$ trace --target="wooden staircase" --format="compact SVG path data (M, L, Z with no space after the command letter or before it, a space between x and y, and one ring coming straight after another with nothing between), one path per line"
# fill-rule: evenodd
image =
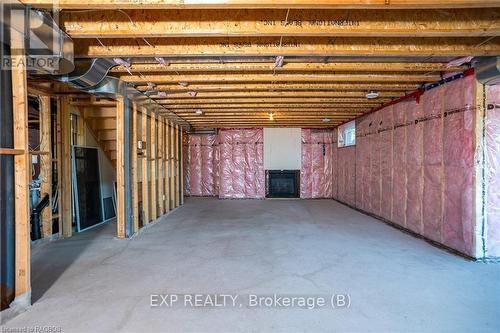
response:
M116 169L117 156L116 145L116 139L117 135L116 126L116 106L111 106L109 102L103 103L99 106L99 101L90 106L79 106L78 109L83 120L99 145L111 161L114 168Z

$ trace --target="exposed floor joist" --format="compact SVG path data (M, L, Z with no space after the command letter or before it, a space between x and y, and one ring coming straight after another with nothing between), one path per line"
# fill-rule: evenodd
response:
M396 10L392 11L376 10L372 11L360 10L276 10L190 10L147 11L143 10L96 12L63 12L61 25L72 38L97 38L189 37L294 36L343 36L364 37L368 36L379 37L439 37L500 35L500 11L483 8L480 9L456 9L427 11L423 10Z
M262 55L271 56L275 55L292 56L322 56L337 55L354 56L359 55L382 56L432 56L436 55L447 56L455 56L472 55L476 56L495 55L500 54L500 38L494 38L487 41L484 37L420 38L416 37L400 38L362 38L340 37L336 38L324 37L268 37L252 38L149 38L146 43L143 39L109 39L102 41L95 39L81 39L75 46L75 56L84 58L93 57L142 57L179 55L180 56L221 56L240 55L255 56Z
M389 9L408 8L412 9L433 8L467 8L490 7L499 7L500 5L497 0L383 0L322 0L318 1L308 0L297 0L292 2L284 0L254 0L250 1L240 0L227 0L223 1L211 0L136 0L132 1L128 0L57 0L58 7L62 9L114 9L118 8L125 9L134 9L138 7L145 9L201 9L214 8L218 9L251 8L310 8L323 9L328 8ZM55 4L53 0L21 0L22 3L32 5L38 7L51 7Z

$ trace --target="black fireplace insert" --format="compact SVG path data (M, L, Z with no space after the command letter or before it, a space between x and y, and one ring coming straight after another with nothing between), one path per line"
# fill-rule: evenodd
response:
M300 170L266 170L266 198L299 198L300 174Z

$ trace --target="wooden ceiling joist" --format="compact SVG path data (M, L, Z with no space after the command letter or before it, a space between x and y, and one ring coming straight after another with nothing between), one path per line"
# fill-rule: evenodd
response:
M251 103L255 104L260 103L276 103L283 104L288 103L292 104L297 103L302 103L306 104L313 103L350 103L355 104L360 103L372 103L375 105L379 105L390 100L389 98L378 98L375 100L369 100L365 98L323 98L313 97L305 98L283 97L275 98L271 97L267 98L261 98L255 97L253 98L248 98L206 99L165 99L156 101L161 105L173 105L194 104L198 103L203 104L220 104L225 103L230 104L247 103Z
M434 74L372 74L368 73L360 74L355 73L345 74L271 74L253 74L240 73L236 74L199 74L179 75L157 74L135 75L121 75L120 77L123 81L137 83L141 82L146 83L151 82L155 83L182 82L186 82L189 84L195 82L296 82L308 82L312 83L323 82L391 82L395 83L402 82L406 83L413 82L419 83L435 81L441 79L440 75Z
M257 92L251 91L253 92L235 92L231 93L223 92L203 92L197 93L196 98L200 100L214 98L244 98L257 97L261 98L270 97L291 97L295 98L306 97L345 97L364 98L367 92L357 91L352 92L350 91L316 91L312 92L306 91L279 91ZM193 99L188 93L173 93L166 96L168 97L161 97L157 95L150 95L151 98L155 100L174 99ZM398 97L402 95L401 92L390 92L380 92L378 97Z
M445 56L457 56L470 55L479 56L500 54L500 37L487 40L483 37L461 37L439 38L431 37L427 38L415 37L402 38L334 37L297 37L221 38L149 38L146 43L143 39L108 39L99 41L95 39L82 39L75 43L75 57L87 58L98 57L127 57L182 56L225 56L236 55L257 56L261 55L272 56L280 55L285 56L357 56L361 55L370 56L414 56L431 57L436 55Z
M168 10L164 11L158 10L146 11L141 9L126 11L62 12L61 17L61 25L72 38L114 38L189 37L210 37L309 36L388 37L431 37L476 36L500 36L500 11L484 8L479 9L417 10L395 10L391 11L379 10L353 10L348 12L344 10L289 10L285 9L263 10Z
M297 0L293 1L279 0L254 0L250 1L242 0L227 0L223 1L215 0L136 0L132 1L128 0L57 0L57 6L61 9L135 9L139 7L143 9L226 9L249 8L308 8L325 9L329 8L354 9L396 9L451 8L499 7L500 5L497 0L322 0L318 1L312 0ZM36 7L45 8L54 6L54 0L20 0L22 3Z
M216 109L220 110L229 109L255 109L278 108L287 108L292 110L295 109L310 109L312 108L323 109L321 108L328 109L334 108L335 109L341 108L350 109L364 107L373 107L374 104L365 103L353 104L314 104L310 103L294 104L265 103L258 103L254 104L248 103L242 104L187 104L170 105L168 110L179 111L183 110L210 109Z
M446 63L432 63L420 62L416 63L366 62L362 63L346 62L314 63L286 63L281 67L275 67L273 63L211 63L199 64L173 63L168 65L156 64L133 64L128 68L121 66L114 67L110 72L113 73L127 73L130 71L134 73L158 73L162 72L173 73L180 72L184 73L197 72L243 72L247 71L254 72L342 72L422 72L454 72L464 70L464 68L453 66L448 68Z
M269 108L265 108L255 109L250 108L232 109L201 109L205 114L210 115L215 113L220 114L236 114L253 113L262 114L262 112L285 112L291 114L301 114L326 113L343 115L347 115L367 111L371 109L366 107L364 108L361 107L352 109L339 108L319 109L314 108L308 109L294 109L274 107ZM191 110L187 113L186 110L173 110L177 114L188 114L195 115L195 111Z
M418 89L419 84L413 83L361 83L357 82L347 83L274 83L236 83L232 84L224 83L211 83L207 84L201 83L186 83L186 87L182 86L177 83L167 84L160 84L154 87L155 90L168 92L169 91L181 92L194 91L200 92L207 91L269 91L300 91L304 90L309 91L321 90L326 91L332 90L359 91L367 91L371 90L386 91L406 91ZM136 86L137 89L144 92L151 89L142 82L143 86Z

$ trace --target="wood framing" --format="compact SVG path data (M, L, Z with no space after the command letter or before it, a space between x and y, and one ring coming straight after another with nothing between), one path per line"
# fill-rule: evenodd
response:
M210 83L192 83L186 82L187 86L182 86L177 82L167 84L159 84L155 86L155 90L164 91L186 92L191 91L203 92L208 91L268 91L272 90L277 91L301 91L306 90L310 91L319 90L326 91L330 90L361 91L377 90L384 91L407 91L417 89L420 85L416 83L381 83L377 82L371 83L354 82L344 83L317 83L313 82L295 83L284 82L278 83L273 82L261 83L247 83L243 82L239 83L220 83L216 82ZM138 84L138 90L143 91L149 90L145 82Z
M72 221L72 193L71 170L71 131L69 103L69 99L66 97L60 97L60 109L58 110L60 113L61 141L61 153L59 156L61 167L61 181L59 207L59 213L61 221L62 231L63 237L71 237L73 232Z
M30 269L30 261L31 257L30 248L30 223L29 200L29 183L31 179L30 157L28 147L28 117L27 94L27 86L26 59L24 53L24 39L23 35L11 31L11 56L13 64L17 64L11 69L12 81L13 128L14 138L14 143L13 148L23 152L14 155L14 192L15 198L14 203L15 207L15 300L13 301L24 307L29 306L31 299L30 292L31 288Z
M445 63L403 63L381 62L340 62L318 63L305 63L289 62L285 63L280 67L276 67L273 62L261 62L257 63L247 62L207 63L203 63L203 59L199 59L201 63L172 63L167 66L157 63L135 63L127 68L120 66L111 69L111 73L128 73L129 70L134 73L156 73L161 72L172 73L181 72L185 73L198 72L261 72L302 72L306 71L323 72L383 72L433 72L437 71L452 72L463 70L465 68L458 66L449 66Z
M158 216L158 212L157 179L157 126L157 114L153 111L150 115L151 124L150 135L149 139L151 143L151 163L150 170L151 174L150 179L150 197L151 215L151 219L155 221Z
M291 2L283 0L255 0L251 1L235 0L217 1L211 0L136 0L132 2L128 0L58 0L58 7L62 9L114 9L118 8L127 9L134 9L138 7L145 9L216 9L259 8L317 8L321 9L332 8L353 9L351 8L366 9L392 9L407 8L411 9L432 8L465 8L488 7L500 7L500 4L495 0L441 0L437 1L429 0L336 0L338 1L328 0L315 1L309 0L300 0ZM49 7L53 6L53 0L21 0L22 3L32 5L36 7Z
M147 225L150 221L150 202L149 183L150 147L150 142L148 134L149 132L149 118L147 109L145 107L141 107L141 129L142 153L141 158L142 166L141 170L142 176L142 200L143 220L143 224Z
M333 40L328 37L297 37L221 38L198 38L150 38L147 43L141 44L136 40L124 39L107 39L100 43L95 39L82 39L75 46L75 57L91 58L96 57L127 57L176 56L235 56L239 55L252 56L322 56L326 57L334 54L338 56L358 56L362 55L381 56L414 56L429 57L438 54L442 56L463 56L464 54L476 56L496 55L500 53L500 38L495 38L486 43L484 37L452 37L448 38L436 37L421 38L417 37L397 38L338 37Z
M42 233L43 237L48 237L52 236L52 171L51 138L51 121L50 96L39 96L40 108L40 152L47 152L47 154L40 154L40 174L41 186L40 190L42 198L47 193L49 197L49 205L42 211Z
M116 130L117 134L116 143L117 160L116 167L117 175L116 173L117 183L117 196L116 200L117 206L117 238L126 238L126 215L125 184L125 148L124 143L125 137L124 120L126 109L126 102L123 97L118 97L116 105Z
M171 185L170 178L171 172L170 149L170 141L171 143L169 121L164 117L165 133L165 173L166 171L165 180L166 210L169 211L172 209L171 202Z
M432 82L440 79L440 74L434 74L366 74L353 73L343 74L316 74L312 73L302 74L294 74L286 73L272 74L232 73L225 74L190 74L182 75L168 74L122 75L118 77L127 82L131 82L144 83L153 82L157 83L172 82L176 83L185 81L190 84L196 82L225 82L229 83L240 82L313 82L392 82ZM500 46L498 50L500 54Z
M179 182L180 174L180 170L181 164L180 166L179 151L179 126L176 124L174 127L174 151L175 175L174 173L175 180L174 184L175 200L175 207L178 207L180 204L180 187L179 189L180 181Z
M132 205L133 229L134 233L139 230L139 207L138 202L139 198L138 179L138 157L137 153L138 127L138 111L136 103L132 103L131 120L131 136L130 140L131 144L131 154L130 159L131 167Z
M311 36L406 37L410 35L416 37L477 36L500 35L500 13L487 8L475 9L451 9L447 11L409 10L377 11L353 10L348 13L344 10L321 10L253 9L237 11L233 10L208 11L204 10L173 10L165 11L159 10L145 11L141 8L127 11L128 20L124 13L116 11L82 12L67 12L62 14L62 25L67 33L73 38L126 38L149 37L208 37L231 36L235 37L248 36Z
M170 141L169 148L169 163L170 195L170 209L176 208L175 203L175 174L176 170L175 159L175 133L174 124L171 122L169 122L169 137Z
M159 115L157 120L158 124L158 156L157 160L158 172L158 185L157 183L158 191L158 206L159 214L162 215L165 213L164 208L164 184L163 186L164 180L164 167L163 163L164 153L164 137L163 130L164 132L163 121L163 117Z

